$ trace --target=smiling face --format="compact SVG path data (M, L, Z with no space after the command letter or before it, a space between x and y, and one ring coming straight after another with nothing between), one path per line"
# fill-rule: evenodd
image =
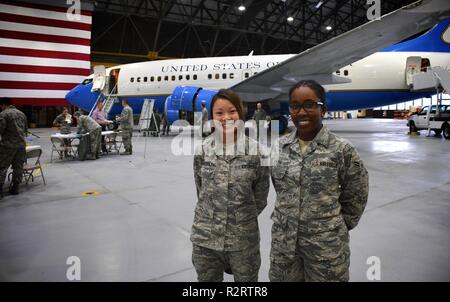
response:
M228 99L218 98L213 105L212 112L212 116L213 120L220 123L222 127L222 134L226 134L223 136L225 137L229 135L234 132L235 128L234 125L235 121L239 120L239 114L237 109Z
M294 123L297 128L300 139L308 141L312 140L317 134L320 130L322 126L322 118L326 110L322 105L315 104L314 108L307 110L303 107L298 110L291 110L292 119ZM302 105L306 102L323 102L318 97L313 90L306 86L302 86L294 90L291 95L290 100L290 105L295 107L295 105Z

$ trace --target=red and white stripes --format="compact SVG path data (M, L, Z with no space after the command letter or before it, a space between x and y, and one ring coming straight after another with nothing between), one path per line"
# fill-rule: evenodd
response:
M64 98L67 92L81 82L85 76L90 75L90 45L92 12L81 10L79 20L69 20L67 13L68 8L34 4L21 2L3 1L0 4L0 97L11 97L15 105L55 106L68 104Z

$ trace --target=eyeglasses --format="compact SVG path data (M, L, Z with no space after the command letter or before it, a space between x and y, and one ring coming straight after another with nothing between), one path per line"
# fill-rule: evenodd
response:
M312 112L318 108L320 106L324 105L324 103L319 101L309 100L305 100L302 104L300 103L291 103L289 106L290 111L294 113L299 113L302 107L308 112Z

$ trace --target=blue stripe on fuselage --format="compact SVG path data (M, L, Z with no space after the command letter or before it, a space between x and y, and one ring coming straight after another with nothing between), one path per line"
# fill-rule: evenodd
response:
M327 107L329 111L338 111L355 110L359 109L379 107L387 105L400 103L426 97L430 97L434 92L421 92L399 91L347 91L339 92L337 91L327 92Z

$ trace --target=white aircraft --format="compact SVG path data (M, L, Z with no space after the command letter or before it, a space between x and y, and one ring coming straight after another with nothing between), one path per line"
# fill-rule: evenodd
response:
M205 100L208 110L212 97L218 89L229 88L238 93L247 104L261 101L272 115L277 114L281 121L280 128L287 124L287 119L282 115L288 113L288 91L296 82L306 79L313 79L324 85L327 91L327 107L329 111L337 111L370 108L403 102L429 96L436 93L435 89L416 91L411 88L414 75L436 67L450 71L450 0L424 0L411 4L332 39L296 55L258 55L180 59L135 63L115 66L97 74L92 74L65 96L68 102L87 111L91 109L99 99L104 99L108 95L119 98L127 98L136 115L140 113L144 99L154 99L156 108L161 112L165 112L170 123L180 118L181 112L191 113L200 110L200 102ZM110 116L119 113L122 108L117 100L110 112ZM428 32L414 39L404 40L430 28Z

